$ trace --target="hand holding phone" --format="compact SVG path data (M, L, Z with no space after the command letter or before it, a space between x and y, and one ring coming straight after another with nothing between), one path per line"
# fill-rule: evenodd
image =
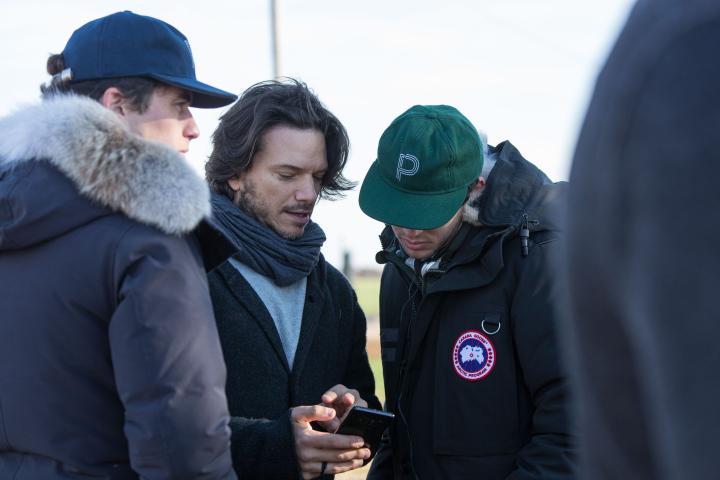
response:
M356 406L354 406L349 411L338 428L335 434L354 435L359 436L363 438L371 452L371 457L364 462L367 463L375 454L379 446L382 435L394 418L393 414L385 411Z

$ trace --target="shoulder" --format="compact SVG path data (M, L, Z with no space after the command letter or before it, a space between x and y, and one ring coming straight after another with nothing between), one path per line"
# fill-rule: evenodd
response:
M113 213L112 217L114 228L118 231L117 260L120 264L130 264L144 260L153 261L158 267L171 268L179 270L198 269L203 270L200 248L196 238L190 234L183 235L166 233L155 227L141 223L129 218L121 213Z
M381 287L391 282L393 283L399 281L402 277L400 269L398 266L391 262L387 262L383 267L381 275Z
M320 277L333 293L346 294L353 292L353 289L347 277L338 269L325 260L324 256L321 254L315 270L319 275Z
M227 309L234 310L238 303L245 304L254 293L253 288L245 277L231 264L228 259L208 273L207 277L211 296L217 311L223 311Z
M523 255L521 241L516 237L507 246L512 253L506 257L508 273L512 273L518 282L530 282L530 284L541 284L547 282L556 282L562 274L563 256L565 251L562 236L556 232L544 231L531 235L527 255Z

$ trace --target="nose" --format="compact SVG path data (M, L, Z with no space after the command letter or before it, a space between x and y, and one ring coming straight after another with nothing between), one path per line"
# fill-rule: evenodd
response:
M307 175L302 178L299 182L298 187L296 191L295 196L296 201L306 203L314 203L316 200L319 193L316 187L316 182L312 175Z
M200 133L199 129L195 120L191 113L189 117L186 121L183 132L183 135L190 140L197 139Z

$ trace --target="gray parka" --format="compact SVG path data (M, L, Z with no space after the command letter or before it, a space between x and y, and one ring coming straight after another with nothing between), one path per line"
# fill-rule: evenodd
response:
M234 478L229 451L229 419L224 391L225 371L198 243L191 233L210 209L207 187L180 155L166 147L131 134L113 113L86 97L54 97L0 120L0 319L0 478L27 479L77 479L81 478L128 479L229 479Z

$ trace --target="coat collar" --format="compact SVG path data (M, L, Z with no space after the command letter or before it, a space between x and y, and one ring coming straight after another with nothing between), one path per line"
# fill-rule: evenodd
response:
M196 174L185 158L177 152L159 143L146 140L130 132L118 116L87 96L58 95L46 99L39 104L28 107L0 120L0 129L3 133L0 143L0 167L12 166L31 161L48 161L73 182L81 194L98 203L141 223L153 226L168 234L184 234L193 230L203 218L210 214L209 190L204 180Z
M244 305L252 318L259 326L265 334L278 360L283 366L288 374L297 380L301 378L304 367L316 335L324 310L331 305L331 300L327 296L324 286L327 281L325 260L321 254L318 264L308 276L300 332L292 370L288 364L279 334L273 319L261 299L250 284L228 261L218 267L217 271L224 279L231 293L240 304Z
M290 370L280 337L272 317L259 296L245 278L228 261L219 266L217 270L225 281L230 292L240 304L244 305L250 315L264 333L278 360L289 375Z

